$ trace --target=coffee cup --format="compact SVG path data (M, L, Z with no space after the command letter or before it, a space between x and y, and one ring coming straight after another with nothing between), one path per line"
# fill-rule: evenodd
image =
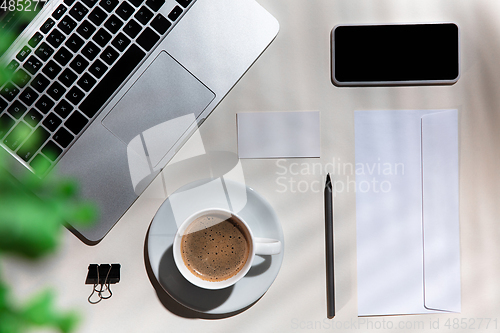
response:
M187 218L178 228L173 243L173 254L175 263L181 274L190 282L199 287L207 289L219 289L226 288L236 283L247 274L252 265L255 255L272 255L280 253L282 245L279 240L266 238L258 238L254 236L247 222L240 216L233 212L217 208L200 211Z

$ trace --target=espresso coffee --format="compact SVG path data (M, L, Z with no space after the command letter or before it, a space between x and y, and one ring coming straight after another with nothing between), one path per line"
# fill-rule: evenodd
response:
M243 268L249 257L250 248L249 235L247 236L241 225L235 217L227 218L221 217L214 214L200 216L192 222L186 229L181 241L181 252L183 260L187 268L196 276L204 280L211 281L222 281L230 278L234 276Z

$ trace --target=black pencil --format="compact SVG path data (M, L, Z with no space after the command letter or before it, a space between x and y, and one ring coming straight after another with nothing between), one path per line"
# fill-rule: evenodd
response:
M335 297L334 274L334 250L333 227L333 200L331 179L329 174L327 174L324 192L325 216L325 235L326 257L326 279L327 301L327 317L330 319L335 316Z

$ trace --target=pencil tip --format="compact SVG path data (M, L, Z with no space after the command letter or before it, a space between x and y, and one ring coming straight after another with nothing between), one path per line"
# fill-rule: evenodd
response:
M326 184L327 186L331 186L331 180L330 175L328 172L326 179Z

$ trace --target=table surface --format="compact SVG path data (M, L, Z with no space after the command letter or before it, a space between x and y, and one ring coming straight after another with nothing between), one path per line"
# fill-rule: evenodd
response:
M494 0L258 0L280 23L280 31L276 39L216 109L192 139L183 147L176 158L193 154L199 147L201 137L205 151L223 151L237 154L235 113L251 111L292 111L319 110L321 114L321 159L240 160L246 184L261 194L274 208L282 224L286 244L282 267L273 285L259 301L241 313L225 318L209 317L187 310L154 289L145 265L145 239L151 219L169 192L195 179L189 174L174 177L166 170L150 186L99 245L89 248L65 229L61 246L56 254L34 263L17 258L3 259L3 273L13 286L15 294L22 299L48 286L57 290L57 304L62 309L76 308L84 317L77 332L233 332L273 332L327 330L351 331L371 329L384 332L384 327L404 328L410 331L450 331L474 329L485 331L487 320L491 320L487 331L499 329L500 299L500 229L498 225L500 189L500 130L500 2ZM333 165L354 163L354 110L447 109L459 110L460 219L462 308L461 314L447 314L357 318L355 193L352 187L339 191L335 199L336 318L330 321L326 320L326 300L323 197L322 189L326 170L332 172ZM461 77L454 86L343 88L334 87L330 80L330 32L336 24L432 22L452 21L459 25L461 36ZM121 282L112 286L113 297L96 305L86 303L92 288L84 282L89 263L121 263ZM336 170L332 178L347 185L355 179L349 170Z

